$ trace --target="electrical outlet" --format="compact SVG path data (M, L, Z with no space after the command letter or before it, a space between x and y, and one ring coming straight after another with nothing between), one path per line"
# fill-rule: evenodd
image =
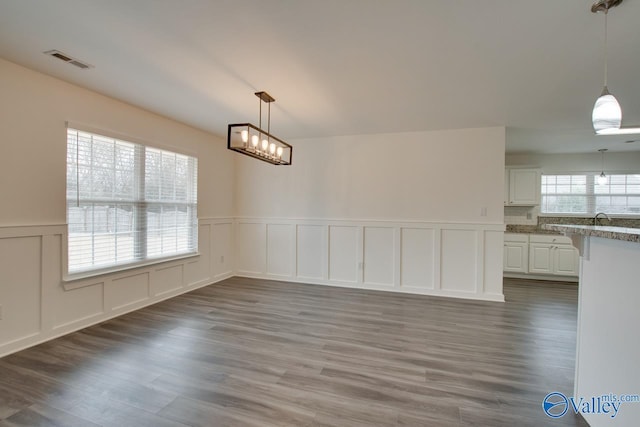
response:
M532 214L531 212L527 212L526 217L529 220L533 219L532 218Z
M482 207L480 211L480 216L485 217L487 216L487 207Z
M220 256L220 262L221 264L224 263L224 256Z

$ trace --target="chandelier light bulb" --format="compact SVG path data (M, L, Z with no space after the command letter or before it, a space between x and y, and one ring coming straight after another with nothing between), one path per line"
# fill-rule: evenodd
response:
M249 135L248 130L242 130L241 132L241 136L242 140L244 143L248 142L248 137Z
M254 148L256 148L258 145L259 141L259 137L256 135L252 135L251 142Z
M263 139L262 142L262 150L265 151L267 150L269 144L267 140L268 139Z
M274 155L276 151L276 147L275 143L271 143L269 147L269 151L271 155Z
M277 146L277 156L281 158L283 153L283 147L279 146L278 148Z

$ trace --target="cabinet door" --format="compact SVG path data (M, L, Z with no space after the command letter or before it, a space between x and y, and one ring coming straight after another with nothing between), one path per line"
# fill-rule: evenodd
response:
M558 275L573 276L578 276L579 255L577 249L569 245L561 245L554 247L554 266L553 273Z
M510 242L504 244L504 251L503 270L506 272L511 272L528 273L528 243L516 243Z
M537 169L509 169L509 205L540 205L540 171Z
M552 249L553 245L540 243L531 243L529 251L529 272L531 273L552 274L553 270L552 268L553 256Z

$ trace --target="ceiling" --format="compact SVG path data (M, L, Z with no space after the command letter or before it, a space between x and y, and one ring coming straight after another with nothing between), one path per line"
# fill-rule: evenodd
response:
M613 151L640 150L640 143L623 143L640 136L594 137L589 116L603 84L603 15L590 13L591 0L449 0L187 0L0 0L0 57L223 136L228 123L258 121L258 99L252 93L264 89L276 99L271 112L271 131L282 139L495 126L507 126L507 152L587 153L605 147ZM623 109L624 125L640 124L640 36L637 23L640 16L640 1L628 0L609 13L609 90L618 97ZM84 71L41 53L54 48L96 67Z

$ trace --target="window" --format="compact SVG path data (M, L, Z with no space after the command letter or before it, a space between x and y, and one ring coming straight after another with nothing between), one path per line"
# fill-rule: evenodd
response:
M67 212L68 234L68 270L70 274L141 262L148 260L197 252L197 158L69 128L67 132Z
M578 175L543 175L541 192L542 196L542 202L541 209L542 213L565 214L579 214L594 215L598 212L605 212L609 214L619 214L640 215L640 174L625 174L609 175L606 184L598 184L598 174L580 174Z

